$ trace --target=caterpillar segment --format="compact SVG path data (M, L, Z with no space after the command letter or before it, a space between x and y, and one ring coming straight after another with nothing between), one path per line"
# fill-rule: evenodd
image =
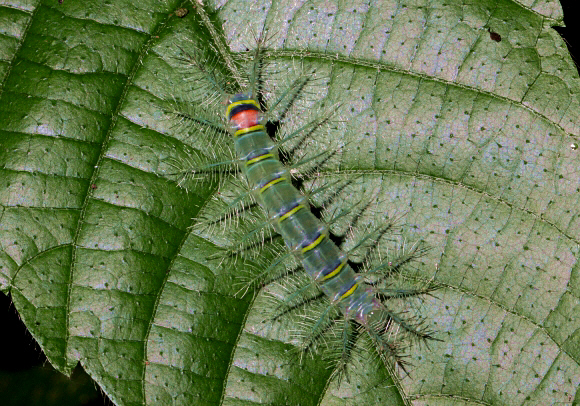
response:
M366 284L347 262L347 257L328 236L328 231L319 219L313 215L305 198L292 184L290 174L279 159L277 147L266 132L262 122L262 115L258 102L246 94L237 94L231 98L226 113L234 140L235 153L241 163L241 167L250 187L256 194L258 202L272 220L277 231L282 237L288 248L297 255L306 272L318 285L322 291L341 311L347 319L351 319L368 328L373 328L385 316L380 314L383 306L376 298L371 286Z

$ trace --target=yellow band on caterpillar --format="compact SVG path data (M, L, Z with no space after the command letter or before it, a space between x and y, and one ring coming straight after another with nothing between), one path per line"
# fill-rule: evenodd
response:
M234 137L236 137L244 135L251 132L262 130L264 130L264 126L260 124L254 126L242 129L239 130L234 133Z
M337 275L343 268L346 264L347 261L346 260L341 263L331 272L323 277L322 280L325 281L330 279Z
M261 194L265 192L266 190L275 184L285 180L287 179L283 177L279 177L269 182L262 187L259 192Z
M342 300L353 294L356 289L358 288L359 284L357 283L356 282L353 286L340 297L340 300Z
M231 110L238 106L245 104L250 104L254 106L259 110L260 108L259 103L258 105L257 101L250 99L246 99L248 100L243 100L237 101L228 105L226 112L226 117L230 118L229 117Z
M280 223L286 219L290 217L297 212L303 208L305 207L303 205L299 205L297 206L283 215L278 219L279 224Z
M267 159L272 158L275 156L271 153L267 153L267 154L262 155L249 160L246 162L246 166L249 166L254 164L258 162Z
M305 253L313 249L318 245L319 245L321 241L325 238L325 235L323 234L319 234L321 235L317 238L311 243L305 247L302 248L302 253Z

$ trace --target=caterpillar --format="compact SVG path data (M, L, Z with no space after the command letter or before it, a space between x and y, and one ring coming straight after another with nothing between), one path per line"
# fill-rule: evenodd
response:
M236 166L246 183L247 191L233 197L220 215L207 219L206 225L224 224L229 220L249 219L250 229L237 228L236 233L242 234L235 246L223 251L221 261L228 256L253 260L262 256L268 260L258 259L257 271L244 286L241 294L298 273L297 269L288 270L280 263L294 259L308 276L310 281L300 281L291 287L295 290L279 303L272 320L308 306L315 301L325 303L316 316L308 315L307 332L298 334L302 340L301 350L308 351L324 347L337 375L341 376L351 360L356 341L365 335L371 341L379 357L388 366L393 364L407 372L403 354L407 341L424 342L436 339L419 315L407 316L405 305L394 310L385 303L398 300L408 303L435 290L436 286L429 281L421 286L391 286L399 282L400 271L425 253L427 249L418 244L401 248L386 258L377 255L371 259L373 251L377 250L381 239L394 230L392 221L368 231L349 252L345 252L333 240L329 227L314 214L311 200L301 192L295 183L303 183L308 174L302 177L302 182L296 182L296 174L287 166L293 152L281 151L280 146L293 139L299 144L325 126L336 106L297 130L285 135L279 133L280 122L293 120L284 118L306 91L308 84L316 81L313 71L298 76L276 99L266 93L263 77L265 69L264 54L267 35L255 37L256 46L247 76L243 71L244 62L235 59L218 46L212 48L216 56L204 56L197 50L190 52L180 47L184 64L198 72L194 79L201 87L207 105L217 106L216 101L226 100L224 123L214 121L198 109L191 113L174 113L183 122L193 124L194 129L205 131L221 151L209 153L190 151L185 158L172 160L171 166L177 170L178 182L186 188L188 181L203 179L216 173L236 172ZM324 165L336 152L331 149L302 159L300 163L315 163L315 168ZM369 266L361 272L357 272L349 254L362 247L369 248L362 258ZM230 75L208 68L214 57L224 59ZM334 328L339 328L337 350L324 338ZM336 190L334 199L347 185L323 185L311 195L327 188ZM279 238L283 239L283 244L273 243L270 251L264 247L264 240L274 241ZM255 204L253 198L260 208L259 219L251 218ZM282 111L275 121L272 110L281 106ZM355 223L368 205L363 205L361 213L353 215ZM352 211L347 210L335 217L342 217ZM199 142L198 149L203 150L205 142ZM216 159L217 154L223 157L221 161Z
M299 256L303 268L318 285L332 303L336 303L347 319L353 319L368 330L372 334L388 330L392 317L384 306L376 299L371 287L365 284L348 263L346 255L328 238L328 231L310 211L304 197L290 182L290 174L279 160L275 145L265 131L265 127L261 124L259 103L249 94L237 94L230 100L226 115L231 124L236 153L250 188L256 192L260 204L274 223L277 231L281 235L288 248Z
M311 212L304 196L292 185L290 173L279 160L276 146L265 130L258 101L250 94L239 93L232 97L226 109L226 117L230 124L236 155L242 171L252 191L256 194L258 202L273 223L276 230L282 237L288 249L298 257L303 268L329 300L331 304L339 309L346 320L352 320L364 329L382 354L395 355L396 347L388 336L396 325L424 340L434 338L430 333L416 329L401 317L382 304L378 297L381 293L365 282L362 276L356 273L349 264L347 255L339 249L328 236L328 229ZM398 359L397 364L404 369L404 364ZM409 294L417 292L405 292Z

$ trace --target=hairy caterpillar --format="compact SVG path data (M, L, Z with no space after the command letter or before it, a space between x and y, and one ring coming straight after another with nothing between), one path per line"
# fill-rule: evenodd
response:
M237 60L218 47L214 48L216 56L204 56L200 51L181 48L183 61L198 73L194 79L204 86L201 92L207 104L217 109L217 101L229 100L225 110L226 123L214 121L209 114L198 109L191 113L174 113L179 119L206 133L221 151L204 152L204 141L183 158L172 161L180 183L186 186L189 181L203 179L217 173L222 175L238 165L249 191L236 193L220 214L206 219L205 225L228 224L240 236L236 245L225 250L221 261L228 256L258 261L257 274L251 274L242 292L282 280L289 274L296 275L297 269L288 270L281 263L295 259L310 277L309 282L301 280L293 286L294 292L281 302L273 319L320 301L324 309L315 316L309 314L308 319L313 321L300 336L303 340L302 349L309 350L322 343L339 373L345 370L356 342L362 335L370 339L382 361L406 369L402 355L405 339L423 341L435 339L418 315L407 316L405 308L394 310L383 303L390 301L410 301L434 290L433 285L394 287L385 280L397 278L402 268L422 255L425 250L418 245L397 250L385 259L377 255L371 260L371 253L377 249L380 240L393 230L393 223L384 224L367 231L348 253L333 242L329 229L311 210L311 201L295 186L296 175L287 166L313 163L318 168L334 155L332 150L304 156L297 163L286 149L280 156L278 146L293 141L299 144L327 125L330 115L324 112L304 126L288 134L277 131L291 109L304 94L308 85L316 80L313 73L301 74L275 97L268 93L264 84L264 39L259 36L253 57L249 63L249 76L243 73L244 61ZM364 272L356 272L349 254L364 246L368 252L362 255L368 266ZM208 67L213 58L223 58L229 75ZM337 352L329 349L328 333L339 328ZM334 187L337 196L345 185L323 185L319 190ZM250 229L244 230L238 223L248 218ZM256 200L261 208L257 214L252 199ZM264 240L274 241L271 247L264 247ZM275 240L281 237L286 249ZM335 217L346 216L351 209ZM352 223L348 228L357 229Z
M276 229L282 236L288 248L299 256L302 266L333 304L337 305L347 319L352 319L364 327L379 344L382 340L379 335L389 330L390 326L396 319L376 298L372 288L363 282L360 275L356 274L348 263L346 255L329 239L326 227L310 212L305 198L291 183L290 174L279 160L275 145L266 133L259 117L260 113L259 104L250 94L237 94L231 99L226 115L232 126L236 153L245 176L251 189L255 191L261 205L275 224Z

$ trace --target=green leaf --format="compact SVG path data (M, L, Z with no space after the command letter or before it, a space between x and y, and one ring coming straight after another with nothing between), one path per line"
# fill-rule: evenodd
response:
M276 32L268 58L275 60L307 58L330 73L329 99L341 102L340 116L346 123L339 171L330 176L363 176L368 188L376 188L387 212L404 212L410 240L424 239L433 248L424 260L424 277L434 274L443 288L424 310L442 341L413 351L411 375L394 377L383 367L369 364L361 374L367 377L337 385L319 357L306 358L301 366L288 355L291 345L264 335L255 324L260 312L250 297L236 298L231 284L236 270L226 272L205 260L217 250L211 239L189 231L202 207L216 194L215 187L189 194L159 174L163 159L184 143L160 117L160 107L176 92L193 87L166 57L177 54L176 43L183 38L197 39L203 33L193 11L181 19L172 13L184 4L176 1L63 1L3 0L0 4L0 184L0 284L54 367L68 375L79 361L117 405L151 404L243 405L257 403L298 405L447 404L544 404L577 402L580 379L580 278L577 263L580 236L578 155L580 79L563 41L551 26L562 25L561 5L555 0L532 1L484 0L344 2L273 3L219 2L214 18L232 52L242 52L265 24Z

